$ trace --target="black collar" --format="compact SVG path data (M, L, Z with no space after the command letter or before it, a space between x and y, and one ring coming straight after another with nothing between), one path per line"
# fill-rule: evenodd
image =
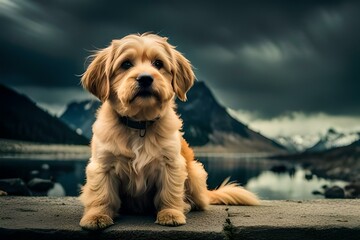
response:
M139 133L140 138L145 136L147 127L151 126L155 121L159 119L159 117L153 120L145 121L139 121L133 120L129 117L125 116L119 116L119 118L120 122L127 126L127 127L140 130Z

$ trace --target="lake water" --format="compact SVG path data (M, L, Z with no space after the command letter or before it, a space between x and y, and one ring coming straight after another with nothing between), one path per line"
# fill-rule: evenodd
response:
M308 170L304 169L301 165L288 162L257 158L247 157L240 156L225 157L213 156L203 157L199 158L206 168L209 175L208 180L209 188L213 188L219 185L226 177L231 176L231 180L238 182L247 189L257 194L261 199L268 200L299 200L320 199L325 197L319 195L315 195L311 193L316 190L321 191L324 185L331 186L335 185L343 187L347 184L345 181L320 178L313 174Z
M256 193L262 199L273 200L277 199L300 200L323 198L323 196L311 194L315 190L321 190L324 185L333 186L331 185L345 186L347 182L341 181L337 181L319 178L303 168L300 165L254 157L241 155L224 156L202 156L198 158L204 165L208 173L208 185L211 189L216 187L221 184L223 180L230 176L232 181L237 181L246 188ZM77 196L79 192L80 187L84 182L87 160L52 160L22 159L12 158L10 159L0 159L0 179L7 178L21 178L26 182L33 178L34 176L47 179L51 178L56 182L60 183L67 196Z

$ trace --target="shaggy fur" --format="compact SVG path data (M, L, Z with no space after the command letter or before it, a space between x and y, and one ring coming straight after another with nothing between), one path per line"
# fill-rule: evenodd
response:
M196 161L193 153L179 131L182 127L182 121L176 113L174 100L176 96L181 100L186 101L186 93L193 85L194 75L191 65L187 59L168 43L166 38L147 33L140 35L130 35L118 40L113 40L110 46L97 52L82 78L82 83L85 88L99 98L103 103L97 114L97 119L93 126L93 136L91 144L91 157L86 170L86 183L82 190L80 199L85 208L80 224L84 229L92 230L103 229L113 224L113 220L120 211L138 213L153 212L157 214L156 223L171 226L186 224L185 214L192 209L204 210L211 204L256 205L260 204L255 195L247 191L236 184L224 182L218 189L209 191L206 184L207 174L202 164ZM119 121L119 116L126 116L138 121L155 121L147 127L145 136L141 137L138 129L130 128ZM151 85L146 87L146 94L141 94L142 89L138 78L145 74L153 79Z

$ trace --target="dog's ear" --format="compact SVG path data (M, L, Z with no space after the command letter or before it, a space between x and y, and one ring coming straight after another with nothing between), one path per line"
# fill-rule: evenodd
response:
M190 63L181 53L174 49L173 49L175 61L176 61L176 68L174 72L173 73L173 78L172 82L173 88L178 98L182 101L186 101L186 94L187 92L192 86L194 84L195 76Z
M96 54L92 56L93 60L92 61L83 75L81 79L81 82L84 88L86 89L98 98L104 103L108 98L110 93L110 69L109 65L111 61L111 46L97 52Z

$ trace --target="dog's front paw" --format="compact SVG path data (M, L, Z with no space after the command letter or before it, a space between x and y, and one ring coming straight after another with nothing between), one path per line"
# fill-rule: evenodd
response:
M184 214L180 211L175 209L165 209L158 212L157 217L157 219L155 223L162 225L171 226L177 226L186 224L186 218Z
M112 219L107 215L103 214L100 214L96 215L84 215L80 222L80 226L84 229L89 230L101 230L106 228L114 224Z

